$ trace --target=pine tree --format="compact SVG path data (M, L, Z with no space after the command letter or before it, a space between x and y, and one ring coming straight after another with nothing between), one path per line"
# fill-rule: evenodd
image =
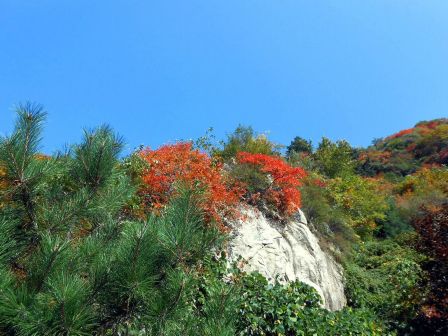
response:
M219 230L205 224L198 202L201 196L197 192L181 188L176 198L172 199L161 215L150 215L143 221L130 217L124 209L135 194L135 188L118 158L124 143L108 126L85 132L82 143L71 147L68 151L51 156L39 154L42 127L46 114L40 105L26 104L18 107L18 120L12 135L0 140L0 168L4 173L0 175L0 205L0 334L11 335L184 335L213 334L215 322L221 318L219 313L201 316L203 323L198 323L190 301L192 284L195 280L195 266L221 240Z

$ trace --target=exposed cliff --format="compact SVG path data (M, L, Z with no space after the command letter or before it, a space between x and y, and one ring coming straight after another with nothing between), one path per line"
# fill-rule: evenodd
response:
M313 234L308 226L307 221L303 213L299 212L295 218L286 224L280 224L265 217L260 211L253 209L247 209L245 219L232 224L233 229L228 249L230 259L235 260L241 255L248 263L243 267L249 271L258 271L271 281L277 277L280 282L293 281L297 279L314 287L321 295L325 307L330 310L339 310L346 305L343 283L342 268L334 259L320 248L317 237Z

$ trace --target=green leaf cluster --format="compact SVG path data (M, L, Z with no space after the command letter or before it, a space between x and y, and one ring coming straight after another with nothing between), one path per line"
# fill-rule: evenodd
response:
M338 140L337 142L333 142L329 139L324 137L319 144L317 149L314 154L315 161L320 172L329 178L342 177L353 174L356 163L354 159L354 151L348 142L344 140Z
M227 140L222 143L222 150L215 149L214 154L221 158L226 162L236 157L238 152L246 152L255 154L278 155L279 153L280 146L275 144L269 140L265 134L256 134L252 128L240 125L236 128L234 132L228 135Z
M412 237L408 237L399 243L393 240L371 241L358 245L353 254L353 258L345 265L346 287L346 293L351 306L357 308L367 308L373 310L386 323L396 329L405 329L409 321L416 317L419 307L424 301L426 295L425 282L425 274L420 265L425 258L411 248Z
M270 283L259 273L243 273L235 264L230 270L223 255L221 258L207 258L199 277L194 297L195 310L202 318L212 314L219 316L228 329L223 335L264 335L268 336L291 335L388 335L392 334L377 320L375 314L367 309L358 309L346 308L341 311L330 312L321 307L321 298L315 289L310 286L298 281L286 284ZM217 301L222 303L216 306ZM221 329L223 324L218 324Z

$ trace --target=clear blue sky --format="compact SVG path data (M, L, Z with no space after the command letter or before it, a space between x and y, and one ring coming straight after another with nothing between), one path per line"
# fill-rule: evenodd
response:
M49 112L43 150L50 152L62 147L63 143L79 141L82 128L108 123L126 138L129 150L142 143L153 147L178 139L197 138L211 125L220 139L240 123L253 126L257 131L269 131L271 139L287 145L296 134L316 142L324 135L334 139L345 138L355 145L367 145L374 139L411 126L420 120L448 116L448 0L308 0L161 0L157 1L143 0L0 0L0 133L10 133L14 118L13 105L28 100L41 102Z

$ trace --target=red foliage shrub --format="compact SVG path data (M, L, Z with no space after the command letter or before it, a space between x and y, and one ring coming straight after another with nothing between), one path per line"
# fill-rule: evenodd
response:
M241 189L235 186L228 187L226 176L223 172L221 164L214 163L209 156L197 150L194 150L191 143L178 143L173 145L165 145L156 150L146 149L140 151L139 155L147 164L141 177L143 181L143 186L141 187L140 194L143 198L146 206L152 209L157 209L164 206L176 191L175 187L176 183L181 183L189 187L198 188L204 191L204 198L202 205L208 220L215 220L219 225L221 230L225 230L222 220L222 216L237 216L236 206L242 194Z
M415 149L417 145L416 143L412 143L410 144L406 147L406 151L409 152L413 152Z
M421 128L434 129L438 126L442 124L445 120L446 123L446 120L442 119L438 119L440 120L434 120L432 121L419 123L416 127Z
M321 188L325 188L327 185L327 184L324 180L317 178L313 180L313 184Z
M306 172L301 168L292 167L280 158L262 154L254 154L243 152L237 154L237 163L250 165L269 176L270 180L269 186L258 196L272 204L280 211L282 215L287 216L292 214L300 208L301 204L301 195L298 188L302 183L302 179L306 176Z
M414 132L414 128L409 128L411 129L406 129L392 135L385 139L389 139L388 140L404 136L405 135L410 134Z
M363 152L362 152L359 157L358 159L360 162L371 161L379 162L384 163L382 164L387 163L390 159L392 155L393 154L389 151L385 151L370 150Z

